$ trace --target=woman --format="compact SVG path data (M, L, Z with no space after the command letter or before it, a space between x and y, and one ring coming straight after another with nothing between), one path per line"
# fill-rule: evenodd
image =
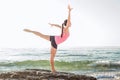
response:
M70 21L71 16L71 12L72 8L71 9L70 5L68 5L68 19L64 21L64 24L63 22L62 26L55 24L48 23L52 26L53 26L57 27L61 29L61 35L59 36L53 36L45 35L39 32L30 30L28 29L24 29L24 31L32 33L38 36L47 40L51 42L51 57L50 58L51 70L54 74L56 71L54 67L54 60L56 53L57 49L57 45L65 41L69 36L69 28L71 25L71 19Z

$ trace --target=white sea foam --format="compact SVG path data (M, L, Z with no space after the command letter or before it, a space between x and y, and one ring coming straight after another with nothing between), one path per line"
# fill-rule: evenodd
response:
M120 80L120 72L96 72L87 74L86 75L92 76L97 78L97 80Z

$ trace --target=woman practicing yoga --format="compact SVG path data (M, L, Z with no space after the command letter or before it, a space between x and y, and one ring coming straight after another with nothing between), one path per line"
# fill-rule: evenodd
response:
M55 36L45 35L39 32L28 29L24 29L24 31L32 33L38 36L51 42L51 56L50 58L51 70L54 74L56 71L54 67L54 60L56 53L57 49L57 45L65 41L69 36L69 28L71 25L71 19L70 21L71 16L71 12L72 8L71 9L70 5L68 5L68 19L67 19L63 22L62 26L55 24L53 24L49 23L49 25L57 27L61 29L61 35L57 36Z

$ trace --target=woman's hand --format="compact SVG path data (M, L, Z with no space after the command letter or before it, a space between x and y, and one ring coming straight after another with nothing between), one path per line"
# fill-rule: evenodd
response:
M28 29L24 29L23 31L28 32L32 32L32 31Z
M68 5L68 9L70 12L73 8L70 7L70 5Z

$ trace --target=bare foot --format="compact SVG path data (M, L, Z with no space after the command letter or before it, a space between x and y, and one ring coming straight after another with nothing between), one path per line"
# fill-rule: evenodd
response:
M28 29L24 29L25 32L32 32L32 31Z
M55 74L56 72L56 70L53 70L52 73Z

